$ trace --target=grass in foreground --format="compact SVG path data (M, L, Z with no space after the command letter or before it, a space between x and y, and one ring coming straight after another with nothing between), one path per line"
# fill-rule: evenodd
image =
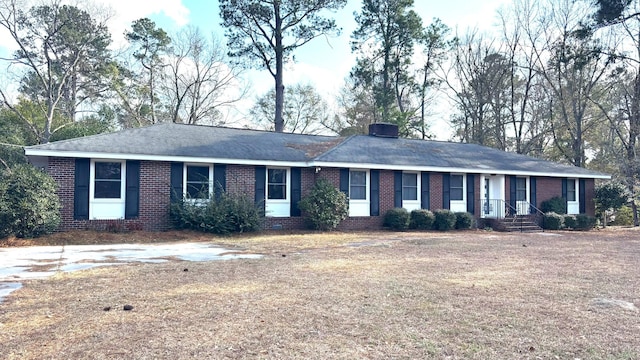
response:
M640 359L640 314L634 310L599 306L593 299L608 298L640 304L640 281L637 271L640 260L640 239L635 231L541 234L502 234L479 232L453 233L364 233L348 234L264 235L242 238L223 238L217 240L267 254L264 259L199 263L179 262L111 267L60 275L45 280L31 281L0 305L0 354L7 359L177 359L184 358L391 359L445 358L450 359ZM124 304L134 305L133 311L121 311Z

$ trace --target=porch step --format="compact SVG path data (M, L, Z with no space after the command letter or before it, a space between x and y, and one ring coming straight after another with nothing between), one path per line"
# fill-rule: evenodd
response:
M539 232L543 230L536 222L527 217L519 217L514 219L510 218L495 221L496 230L508 232Z

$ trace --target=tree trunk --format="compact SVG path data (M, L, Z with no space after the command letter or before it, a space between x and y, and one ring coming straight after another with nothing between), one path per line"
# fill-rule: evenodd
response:
M284 58L283 60L284 52L282 38L282 20L280 12L280 3L276 1L274 4L274 10L276 26L275 31L275 39L276 45L275 49L276 61L276 70L274 75L275 81L275 95L276 93L274 128L276 132L283 132L284 130L283 108L284 102L283 68Z

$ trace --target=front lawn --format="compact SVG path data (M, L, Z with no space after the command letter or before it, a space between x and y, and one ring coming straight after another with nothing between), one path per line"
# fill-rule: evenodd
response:
M62 274L47 279L27 282L0 304L0 357L10 359L243 359L266 358L301 359L640 359L640 313L633 305L640 307L640 231L628 230L529 234L474 231L443 233L389 233L273 234L214 239L215 243L267 254L263 259L196 263L176 261L162 264L134 264ZM134 307L130 312L122 309L126 303Z

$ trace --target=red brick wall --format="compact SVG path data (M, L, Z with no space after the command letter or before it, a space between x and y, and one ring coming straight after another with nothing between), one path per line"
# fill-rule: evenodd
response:
M255 167L246 165L227 165L226 170L226 192L233 195L246 195L251 199L255 199Z
M590 216L595 216L595 204L594 200L595 192L595 179L585 179L585 197L586 201L585 208L585 213Z
M62 207L61 212L61 224L59 230L85 229L108 230L144 230L157 231L169 229L168 214L170 195L170 162L159 162L141 161L140 172L140 195L139 212L140 216L136 219L118 220L73 220L74 206L74 184L75 158L49 158L48 171L58 185L57 193L60 198Z
M542 203L554 197L558 197L562 196L562 178L536 177L536 204L533 205L540 208Z
M169 229L168 214L170 195L170 162L141 161L140 176L140 215L137 219L123 220L73 220L74 180L75 160L71 158L49 158L48 171L58 185L58 193L62 206L61 212L62 222L59 230L84 229L96 229L100 230L111 229L139 229L156 231ZM381 228L384 214L394 207L394 171L380 170L380 216L360 217L349 217L339 225L339 230L356 230ZM253 199L255 195L255 167L243 165L228 165L226 176L227 191L231 194L244 194ZM302 173L302 197L307 194L317 179L326 179L339 189L340 168L322 168L317 174L314 168L303 168ZM544 201L561 194L562 178L553 178L537 177L537 208ZM430 207L432 211L442 209L442 173L430 173ZM304 227L303 217L276 218L265 218L265 228L300 229ZM594 215L595 209L593 201L594 187L594 179L587 179L585 189L587 202L586 207L587 214ZM481 200L480 176L476 175L474 184L476 200ZM475 214L480 215L480 202L475 202ZM505 189L508 198L510 184L507 177Z
M430 173L430 210L433 211L438 210L443 208L443 183L442 185L443 178L441 173Z

